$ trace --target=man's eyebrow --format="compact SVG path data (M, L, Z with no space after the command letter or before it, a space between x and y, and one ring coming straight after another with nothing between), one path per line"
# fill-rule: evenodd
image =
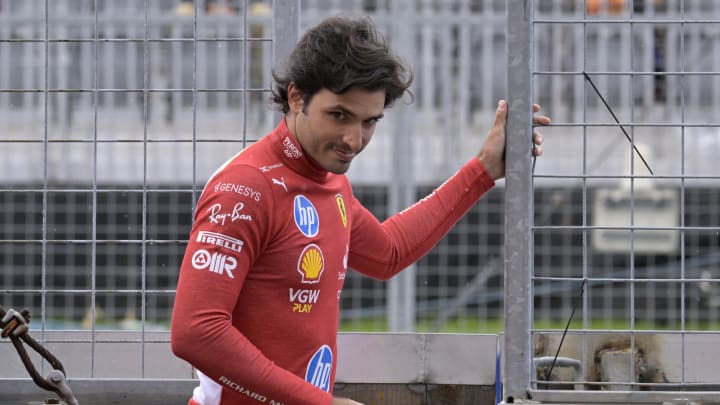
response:
M329 108L329 110L334 110L342 112L344 114L349 116L353 118L355 118L358 116L354 112L348 109L342 105L338 104ZM384 113L381 113L367 118L366 120L372 120L370 119L378 120L384 117Z

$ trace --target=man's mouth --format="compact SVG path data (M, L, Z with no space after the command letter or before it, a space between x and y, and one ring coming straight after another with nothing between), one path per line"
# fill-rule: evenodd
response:
M354 153L341 150L343 149L334 148L333 150L340 160L347 162L350 162L357 155Z

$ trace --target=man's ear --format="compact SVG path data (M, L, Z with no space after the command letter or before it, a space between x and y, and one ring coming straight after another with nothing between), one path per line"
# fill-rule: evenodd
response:
M298 114L303 110L304 103L303 94L293 83L288 84L288 102L291 112Z

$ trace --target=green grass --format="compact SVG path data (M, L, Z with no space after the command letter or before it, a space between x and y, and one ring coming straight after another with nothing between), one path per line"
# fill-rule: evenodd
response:
M416 321L415 332L424 333L454 333L497 334L504 331L504 320L500 318L482 318L465 316L452 318L440 329L435 328L434 319L423 319ZM629 321L624 319L595 319L588 322L588 329L595 330L639 330L678 331L682 329L679 323L666 323L647 321L636 321L632 328ZM341 321L339 328L340 332L388 332L389 328L386 319L382 317ZM99 319L95 325L96 330L142 330L139 321L134 322ZM89 330L91 326L86 322L69 322L53 319L48 319L45 328L53 330ZM685 326L685 331L720 331L720 319L709 321L688 321ZM539 330L564 330L568 320L535 320L534 329ZM154 331L169 330L169 321L165 322L147 322L144 329ZM570 325L570 330L579 330L583 328L583 322L575 318ZM39 320L31 323L31 329L35 330L40 328Z
M441 333L462 333L495 334L502 332L504 327L503 318L490 318L482 319L469 317L451 319L446 325L439 329L434 328L432 319L418 320L414 331L422 333L436 332ZM596 330L628 330L632 329L641 331L646 330L673 331L682 330L679 323L667 323L647 321L636 321L635 325L631 327L630 322L624 319L595 319L588 322L587 329ZM356 320L340 322L340 332L388 332L389 328L384 318L365 318ZM686 322L685 331L720 331L720 320L702 321ZM534 325L534 329L551 330L564 330L567 324L567 320L537 320ZM583 329L582 320L572 320L569 330Z
M503 320L494 318L490 319L466 318L456 318L450 320L441 329L437 330L433 327L433 320L421 320L416 323L415 331L426 333L432 332L445 333L467 333L490 334L495 334L503 330ZM368 318L341 322L340 327L340 332L385 332L389 331L388 325L384 318Z

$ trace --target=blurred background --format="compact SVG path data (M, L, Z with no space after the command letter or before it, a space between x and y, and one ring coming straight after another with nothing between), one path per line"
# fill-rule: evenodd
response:
M68 330L168 330L177 277L197 198L207 178L224 161L271 130L280 117L268 104L273 60L273 1L131 0L0 0L0 306L30 309L37 318L36 328ZM717 329L720 325L720 165L716 164L720 141L717 112L720 107L720 24L720 3L709 0L539 0L534 2L533 98L553 120L553 127L543 128L545 154L534 165L534 290L536 327L562 328L579 293L579 277L596 277L587 287L586 321L591 329ZM299 9L302 29L338 13L370 15L416 75L412 93L388 112L370 146L349 172L356 196L382 220L429 192L479 151L500 98L513 99L506 89L506 5L504 0L303 0ZM414 265L405 277L386 284L349 272L341 303L341 331L436 331L498 333L503 328L504 182L489 192L431 253ZM611 114L589 80L611 107Z

